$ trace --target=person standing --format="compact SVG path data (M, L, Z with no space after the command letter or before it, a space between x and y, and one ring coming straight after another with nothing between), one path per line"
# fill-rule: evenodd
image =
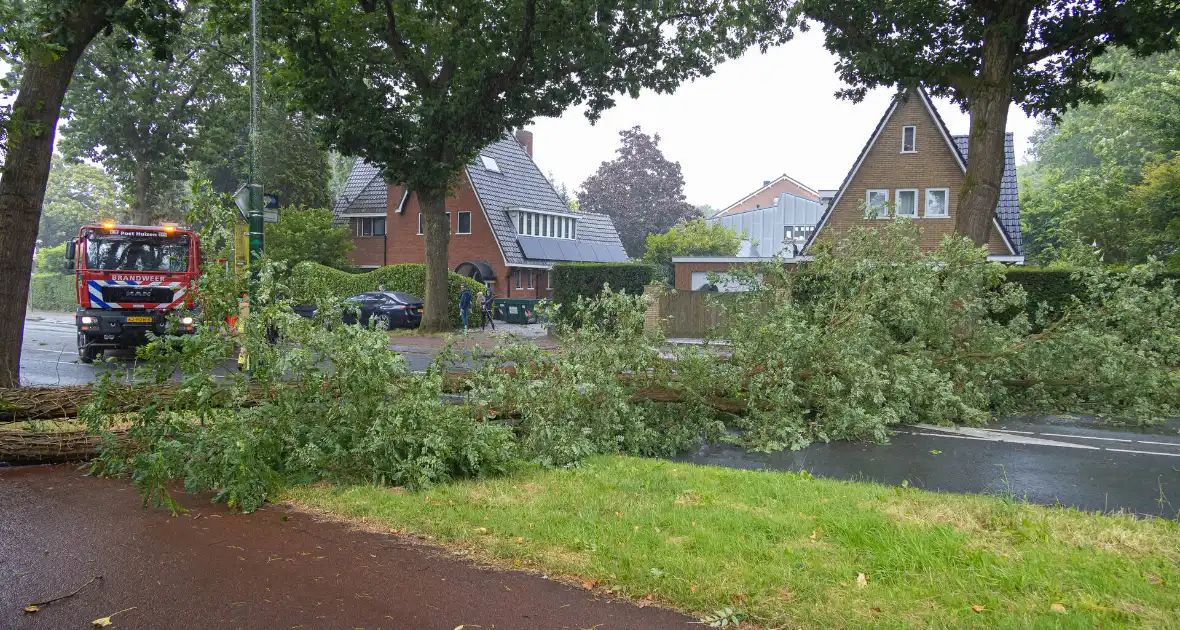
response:
M468 328L469 317L472 305L472 295L469 287L463 286L460 293L459 300L459 307L464 330L466 332Z
M493 331L495 330L493 315L494 313L494 296L490 287L488 287L482 299L481 310L481 332L486 325L490 324Z

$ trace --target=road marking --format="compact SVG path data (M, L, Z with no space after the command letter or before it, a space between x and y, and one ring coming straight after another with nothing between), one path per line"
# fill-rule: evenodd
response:
M59 350L55 350L42 348L26 348L22 350L59 354L72 355L76 356L78 353L63 349Z
M1080 435L1047 433L1039 433L1039 435L1070 438L1085 439L1100 440L1120 442L1129 443L1133 441L1129 439L1121 439L1100 437Z
M989 441L1014 443L1018 444L1052 446L1088 450L1101 450L1100 447L1091 446L1027 436L1008 434L985 429L966 427L941 427L932 425L918 424L919 428L936 432L935 435L945 436L949 435L973 437Z
M1104 450L1116 452L1139 454L1158 455L1180 457L1180 453L1168 453L1149 451L1145 451L1111 448L1105 448Z
M974 440L981 441L998 441L992 439L981 437L974 437L962 435L957 435L941 433L910 432L909 432L910 434L915 435L939 437Z
M989 431L1018 434L1032 435L1036 432L1026 431L1008 430L1002 429L986 429Z
M1142 440L1135 440L1136 443L1144 444L1159 445L1169 446L1177 448L1180 448L1180 443L1170 442L1162 442Z

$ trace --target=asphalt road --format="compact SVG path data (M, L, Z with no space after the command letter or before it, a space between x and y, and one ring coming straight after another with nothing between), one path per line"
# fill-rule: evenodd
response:
M691 629L693 620L674 612L612 600L532 574L481 569L401 536L360 532L275 505L248 515L231 515L223 504L211 505L209 496L175 495L191 511L174 519L167 511L144 508L136 491L126 481L84 477L71 466L0 469L0 629L39 629L92 628L91 621L112 615L113 629L397 629L452 630L456 628L553 629ZM21 612L25 606L77 591L76 595L43 606L32 615Z
M841 442L813 445L803 450L761 454L727 445L711 445L679 459L690 462L748 469L805 470L817 476L853 480L870 480L892 485L900 484L940 491L994 494L1045 505L1060 504L1090 511L1124 511L1173 519L1180 517L1180 420L1145 428L1115 428L1083 420L1049 418L1045 419L1017 419L993 424L983 430L915 426L901 427L888 444Z
M80 362L77 353L76 330L72 314L38 313L26 318L21 361L21 380L23 385L72 385L85 384L94 380L101 371L109 369L128 370L133 369L136 363L134 351L107 351L104 357L115 360L111 362L96 362L88 365ZM403 349L402 354L413 371L424 371L434 357L429 351L407 352ZM227 366L227 371L237 366Z

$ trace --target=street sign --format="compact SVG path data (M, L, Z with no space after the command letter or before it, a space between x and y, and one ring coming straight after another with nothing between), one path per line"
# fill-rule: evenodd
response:
M278 209L278 194L263 194L264 206L265 209Z
M243 184L234 195L234 201L243 220L248 220L250 197L250 187L261 190L261 185L255 184Z
M278 210L264 210L264 216L263 214L264 223L278 223Z

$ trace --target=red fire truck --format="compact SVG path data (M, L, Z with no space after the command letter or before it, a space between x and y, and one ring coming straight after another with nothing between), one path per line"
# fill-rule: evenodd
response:
M192 286L199 274L201 257L199 238L191 231L172 225L150 226L117 225L111 221L98 225L86 225L80 228L78 237L69 241L66 254L76 273L78 352L81 362L90 363L107 349L135 347L147 343L147 332L192 333L194 319L185 312L193 307ZM168 328L166 318L169 313L180 314L173 328Z

